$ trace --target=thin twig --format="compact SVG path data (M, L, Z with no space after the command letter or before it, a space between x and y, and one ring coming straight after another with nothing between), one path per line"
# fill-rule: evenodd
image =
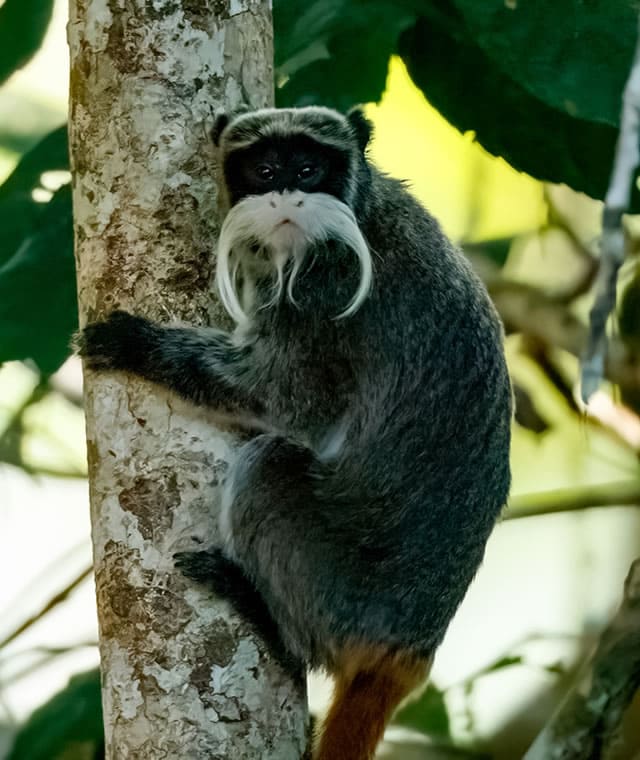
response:
M521 649L531 642L561 641L579 642L585 639L584 635L576 633L543 632L545 633L534 633L521 637L505 650L503 655L495 658L486 665L479 668L459 680L449 684L442 691L447 693L454 689L460 689L468 687L485 676L507 667L517 666L524 667L540 671L550 672L550 667L542 664L527 661L524 654L514 654L517 650ZM557 674L557 668L553 671Z
M63 479L82 479L86 478L86 471L77 468L65 469L52 468L45 466L34 466L28 463L23 459L20 448L20 444L24 431L24 415L33 406L38 403L48 394L54 392L59 393L71 403L75 403L69 394L61 388L53 385L49 379L40 378L29 395L17 408L12 410L8 420L0 434L0 464L5 463L20 468L30 476L51 476ZM58 446L63 446L65 442L59 441Z
M585 404L598 388L604 375L606 347L606 324L609 316L615 307L617 276L625 254L625 243L622 217L630 208L634 177L640 161L640 30L634 59L624 92L620 128L610 185L605 200L603 213L600 268L597 279L595 300L590 316L590 331L581 371L581 394Z
M502 520L510 520L576 511L597 507L640 505L640 483L636 481L622 481L622 482L578 488L551 490L545 492L515 496L511 498L508 508L503 516Z
M42 647L20 652L18 656L23 655L41 655L35 660L30 662L21 669L14 672L8 677L0 681L0 692L9 685L14 685L22 679L31 675L36 672L41 668L46 666L58 657L83 649L93 649L97 650L99 642L95 642L81 642L67 647L51 648Z
M57 606L66 600L69 596L92 572L93 568L90 566L86 568L77 576L63 589L46 602L40 610L28 618L15 629L7 635L4 639L0 640L0 650L7 645L22 633L42 618Z

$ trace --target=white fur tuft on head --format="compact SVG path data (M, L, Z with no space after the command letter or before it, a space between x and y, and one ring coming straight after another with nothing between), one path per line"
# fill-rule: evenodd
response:
M286 293L290 302L295 304L293 292L295 281L310 246L330 240L343 243L354 252L360 262L360 280L354 296L345 309L336 318L348 317L356 312L368 296L372 282L372 264L370 251L351 209L332 195L321 193L305 193L297 191L250 196L242 199L230 209L223 223L218 244L216 278L221 301L230 315L238 324L245 323L249 317L247 313L255 279L268 272L274 276L274 295L268 305L276 302L280 297L286 284ZM240 274L243 282L243 294L239 293Z

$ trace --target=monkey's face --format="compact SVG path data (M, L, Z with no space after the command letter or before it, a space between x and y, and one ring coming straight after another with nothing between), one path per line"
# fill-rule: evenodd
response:
M349 161L342 151L320 143L304 135L265 137L245 148L235 150L227 156L224 168L230 203L232 207L247 198L253 198L252 213L260 215L259 226L263 237L258 242L272 249L292 248L305 243L316 226L319 209L316 194L331 196L344 203L348 186Z
M302 267L308 250L347 250L347 256L355 254L360 263L360 285L343 315L357 310L369 291L371 280L371 257L349 202L354 196L355 173L361 157L356 131L344 117L327 109L273 109L244 115L223 124L220 132L214 127L214 141L221 147L224 178L229 210L222 226L218 248L217 280L222 300L230 314L239 321L246 316L247 306L240 292L256 292L247 283L272 279L275 303L284 291L295 304L293 289L296 278ZM338 243L343 247L322 248L327 241Z

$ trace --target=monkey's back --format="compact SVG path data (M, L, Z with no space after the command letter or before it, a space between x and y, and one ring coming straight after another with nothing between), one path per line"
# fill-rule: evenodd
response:
M352 324L355 353L359 344L362 356L347 437L333 477L336 528L342 536L336 576L344 588L335 592L335 622L360 620L362 636L378 628L380 639L429 652L439 643L483 557L486 541L507 499L510 482L509 449L513 398L504 354L502 326L485 289L460 251L453 247L434 220L399 183L373 170L370 203L360 224L374 255L373 293ZM330 486L323 496L331 501Z

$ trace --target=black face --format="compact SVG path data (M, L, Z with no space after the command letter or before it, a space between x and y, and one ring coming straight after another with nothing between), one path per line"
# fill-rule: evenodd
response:
M318 192L330 194L344 201L347 187L348 157L340 150L321 144L310 138L301 135L297 136L265 138L247 148L233 151L225 161L225 172L232 205L248 195L259 195L267 193L298 190L309 193Z

